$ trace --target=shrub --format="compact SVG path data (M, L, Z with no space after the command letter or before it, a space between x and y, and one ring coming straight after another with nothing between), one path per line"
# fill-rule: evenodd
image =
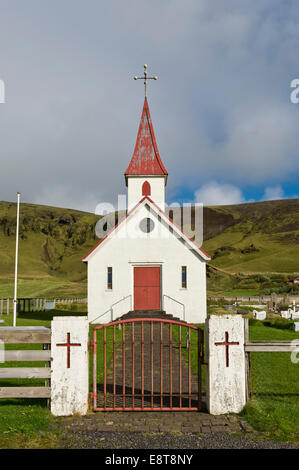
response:
M268 282L270 281L270 277L266 275L262 274L252 274L248 276L249 278L254 280L255 281L259 283Z
M87 311L87 303L67 303L59 302L58 304L57 302L57 307L59 310L63 310L77 312L83 312Z
M293 321L288 320L283 318L278 318L276 319L270 319L262 321L254 319L249 319L249 325L252 326L264 326L286 330L293 330Z

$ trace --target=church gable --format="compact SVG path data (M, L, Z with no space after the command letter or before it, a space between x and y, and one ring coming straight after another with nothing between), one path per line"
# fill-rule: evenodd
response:
M119 238L120 240L133 241L148 239L155 243L161 240L166 240L170 238L176 238L197 256L199 256L201 260L206 261L210 259L209 255L200 247L185 233L177 226L173 222L149 197L144 197L118 224L102 239L98 243L84 258L83 261L89 261L90 257L94 255L99 249L104 249L104 247L110 240Z

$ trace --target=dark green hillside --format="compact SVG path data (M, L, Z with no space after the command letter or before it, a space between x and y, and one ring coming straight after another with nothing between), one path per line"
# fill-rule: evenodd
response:
M208 233L205 239L204 248L213 256L212 265L232 273L257 273L261 272L294 273L299 271L299 199L291 199L290 200L270 201L229 206L214 207L209 209L225 218L231 224L220 232L212 234ZM212 217L211 212L208 218L203 219L208 231L209 221Z
M99 217L92 214L74 210L29 204L21 204L20 211L20 233L19 256L20 296L49 295L73 295L77 294L86 295L86 267L81 260L83 256L96 242L94 227ZM0 202L0 295L12 295L14 270L16 219L16 203Z

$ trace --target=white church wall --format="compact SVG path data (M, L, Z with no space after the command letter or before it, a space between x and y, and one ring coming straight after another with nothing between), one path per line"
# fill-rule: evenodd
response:
M151 187L151 193L150 197L164 212L165 208L165 178L160 176L154 177L140 177L128 176L128 210L130 210L143 198L142 191L142 186L145 181L148 181Z
M185 305L185 320L192 323L203 323L206 318L206 266L203 260L169 232L169 227L158 222L156 213L150 214L146 207L141 207L134 214L131 219L121 225L118 230L114 231L111 238L106 239L91 256L88 262L88 317L90 322L105 323L111 320L111 306L118 302L113 313L113 319L129 311L134 306L134 281L133 276L134 266L161 266L162 277L161 282L161 297L166 295ZM172 300L164 297L165 303L163 308L168 312L183 319L181 305ZM155 222L155 229L149 234L143 233L139 228L139 224L142 219L150 216ZM187 266L187 289L181 287L181 266ZM113 289L107 289L107 266L113 269ZM131 236L126 236L128 231Z

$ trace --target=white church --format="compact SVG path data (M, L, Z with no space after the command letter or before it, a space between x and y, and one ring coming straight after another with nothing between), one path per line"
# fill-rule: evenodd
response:
M117 319L130 312L135 312L145 317L166 313L189 323L203 323L206 318L206 263L211 257L169 218L165 211L165 190L168 174L159 155L146 96L143 108L134 152L125 174L128 205L126 216L115 225L90 251L82 260L88 264L88 318L91 323L108 323Z

